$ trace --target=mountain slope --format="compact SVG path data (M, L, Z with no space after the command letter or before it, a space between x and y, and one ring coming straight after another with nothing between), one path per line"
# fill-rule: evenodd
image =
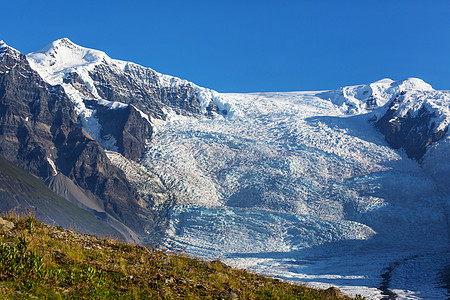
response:
M428 146L442 138L447 132L450 121L449 94L444 92L436 91L428 84L418 78L410 78L406 80L396 82L389 79L384 79L368 85L361 85L341 88L337 90L321 93L316 96L330 101L339 107L341 111L348 115L355 115L374 111L375 115L371 120L379 131L384 134L388 143L395 149L403 148L410 158L419 160L423 157Z
M25 56L19 52L3 43L2 49L2 59L0 63L0 154L27 171L43 179L62 173L73 181L81 188L91 192L103 200L106 211L129 226L137 230L142 230L142 219L136 216L140 208L139 203L140 199L134 188L129 184L121 170L112 165L101 146L78 126L77 115L75 108L60 86L52 86L43 81L37 72L31 69Z
M0 156L0 210L4 213L12 209L18 212L23 212L30 209L41 220L51 224L62 226L66 228L70 228L74 226L79 230L88 233L94 233L109 236L121 236L125 239L129 236L123 236L117 231L88 212L74 205L50 190L38 179Z

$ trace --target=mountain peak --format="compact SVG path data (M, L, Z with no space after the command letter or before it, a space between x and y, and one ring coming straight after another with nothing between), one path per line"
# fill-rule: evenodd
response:
M433 90L432 86L421 79L417 78L408 78L403 80L392 82L391 85L393 87L398 87L398 88L406 91L409 90L424 91L428 91Z
M385 78L381 79L377 81L376 81L372 84L392 84L394 81L395 83L395 81L389 78Z
M55 42L68 44L75 45L69 38L65 37L60 39L59 39L55 41Z
M70 39L66 38L62 38L57 40L56 40L48 45L48 46L52 46L52 48L66 48L71 49L82 48L82 47L72 42Z
M67 38L61 38L49 44L40 50L27 55L28 60L34 69L38 71L43 78L50 80L47 75L54 74L60 74L61 76L72 71L76 68L85 68L89 69L94 67L103 61L110 59L104 52L97 50L87 48L77 45ZM52 84L57 84L61 82L55 82Z
M71 49L84 48L74 43L68 38L64 38L58 39L45 46L45 47L33 53L46 53L52 51L56 51L56 50L65 48L67 49Z
M3 55L6 51L8 47L8 45L2 40L0 40L0 57L3 56Z
M0 62L4 56L9 52L11 54L16 57L18 57L20 53L19 51L13 48L8 45L2 40L0 40Z
M431 85L418 78L408 78L403 80L395 81L389 78L385 78L369 84L342 87L338 89L325 92L316 95L323 99L329 100L340 108L341 111L347 114L357 114L366 113L382 106L395 96L401 93L410 92L410 93L428 91L432 91L433 89Z

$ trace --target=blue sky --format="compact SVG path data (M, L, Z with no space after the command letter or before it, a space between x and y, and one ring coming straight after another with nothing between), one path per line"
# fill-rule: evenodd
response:
M180 77L222 92L282 91L332 89L342 86L376 81L382 78L403 79L409 77L420 77L437 89L450 89L450 1L381 0L337 1L232 1L133 1L23 1L18 0L2 2L1 11L0 39L24 53L38 50L57 38L66 37L80 45L105 51L111 57L135 62L164 73Z

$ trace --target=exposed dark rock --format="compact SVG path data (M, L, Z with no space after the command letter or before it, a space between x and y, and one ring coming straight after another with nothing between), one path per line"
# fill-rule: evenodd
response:
M161 85L158 73L150 69L131 63L127 63L123 71L106 64L98 64L93 71L89 73L101 98L111 101L115 101L132 104L152 117L161 119L165 119L165 114L162 107L169 107L178 114L185 115L198 115L202 113L195 89L189 82L176 78L170 79L178 83L171 82L170 86L165 86ZM208 111L217 111L215 104L211 104Z
M72 105L61 87L47 85L29 66L24 56L10 48L0 64L0 153L13 162L28 171L42 178L52 175L53 170L49 160L53 160L57 154L57 150L54 146L53 139L63 139L71 129L76 127L76 115Z
M111 109L106 106L100 105L96 101L87 101L96 111L96 116L102 127L101 132L101 136L104 138L109 135L115 138L118 152L125 156L125 157L136 161L141 157L145 149L145 144L151 137L153 130L151 124L131 105L121 109Z
M66 83L70 84L78 91L83 95L94 99L94 95L89 90L82 79L81 78L76 72L72 72L70 73L69 73L63 78L63 82Z
M137 193L128 182L125 176L121 170L111 164L104 151L98 143L91 138L87 133L80 129L75 129L69 133L64 143L59 146L59 155L56 161L57 165L61 168L62 173L71 179L82 188L90 191L101 198L104 202L106 211L132 228L140 228L141 224L137 215L139 208L138 201L139 197Z
M392 148L397 149L401 148L404 149L408 156L413 159L420 160L426 152L427 147L432 143L438 141L445 135L448 130L448 127L444 130L435 131L436 125L432 120L435 115L431 113L424 107L421 108L416 116L412 116L408 113L405 117L397 117L396 114L398 105L400 100L403 95L400 94L390 103L387 112L377 121L375 123L376 128L385 135L386 140Z
M237 300L238 298L237 294L233 292L221 292L219 296L220 299L225 300Z

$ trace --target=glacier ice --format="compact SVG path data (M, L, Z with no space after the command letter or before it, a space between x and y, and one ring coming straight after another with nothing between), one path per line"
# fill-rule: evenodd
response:
M158 175L167 187L174 191L177 197L177 204L171 211L170 225L164 241L167 248L181 250L190 254L210 258L221 258L230 264L289 280L307 282L323 288L334 284L350 294L360 293L375 298L382 298L382 271L394 262L406 260L392 275L389 287L402 297L420 298L424 295L440 297L447 292L437 287L439 283L435 274L448 263L448 240L444 210L448 208L448 198L440 192L446 184L432 176L433 168L440 168L437 157L434 165L421 164L408 158L404 152L391 149L386 143L383 136L370 124L369 119L383 108L383 102L370 113L366 110L355 111L351 114L335 101L324 99L323 92L293 92L285 93L221 94L221 99L234 114L212 119L177 118L159 123L155 136L149 145L143 165ZM443 102L435 106L442 123L448 119L448 94L431 90L416 80L401 82L383 80L374 86L385 86L376 92L385 98L384 103L402 92L403 87L411 82L418 88L414 91L408 86L407 97L422 94L440 96L422 97L422 104ZM407 281L404 271L419 280L418 271L434 278L426 285ZM417 271L408 265L414 257L415 263L425 265L424 261L436 261L439 255L445 260ZM427 155L432 156L440 147L436 145ZM441 140L441 148L448 144L448 140ZM431 281L436 286L430 289Z

